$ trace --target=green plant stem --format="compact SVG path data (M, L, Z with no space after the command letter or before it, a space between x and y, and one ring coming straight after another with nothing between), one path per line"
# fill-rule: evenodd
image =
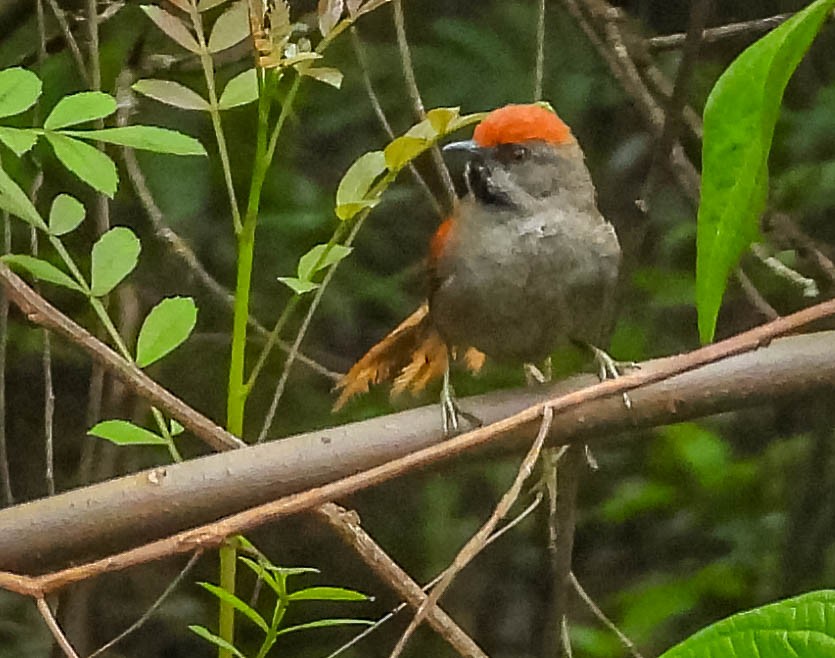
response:
M196 0L192 0L189 4L189 13L200 48L200 60L206 82L209 99L209 112L216 139L229 200L235 233L239 235L242 230L242 222L232 178L231 167L225 137L222 126L214 75L214 64L211 54L208 49L202 25L202 19L196 5Z
M246 391L247 395L250 393L272 349L278 340L281 331L302 297L295 293L294 296L289 300L275 324L269 335L267 340L259 355L256 363L252 370L246 383Z
M176 446L167 424L163 415L156 407L151 407L152 414L160 431L167 442L167 447L171 456L173 461L178 463L183 461L181 456Z

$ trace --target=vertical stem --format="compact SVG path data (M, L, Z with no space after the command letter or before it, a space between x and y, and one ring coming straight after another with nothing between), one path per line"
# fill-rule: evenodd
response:
M543 89L544 67L544 51L545 29L545 15L546 9L545 4L545 0L539 0L538 14L536 36L536 53L534 83L534 101L538 101L542 99Z
M0 489L2 493L2 502L4 506L11 506L14 502L10 479L10 472L7 453L6 428L6 397L5 393L6 385L6 360L8 341L8 327L9 301L4 289L0 293ZM9 253L11 249L11 242L10 219L8 212L3 211L2 215L3 223L3 253Z

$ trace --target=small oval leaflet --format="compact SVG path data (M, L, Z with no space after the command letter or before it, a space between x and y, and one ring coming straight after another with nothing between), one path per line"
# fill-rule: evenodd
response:
M102 235L94 245L92 251L92 264L91 291L94 296L99 297L107 294L135 268L141 248L140 242L133 232L128 227L115 227Z
M137 341L136 360L138 367L145 367L155 362L175 349L187 339L193 330L197 320L197 308L192 298L188 297L171 297L163 300L152 309L143 323Z
M86 212L84 206L75 198L67 194L59 194L53 201L50 211L49 218L49 230L50 234L57 236L63 235L71 232L77 228L84 219Z
M89 430L87 434L108 440L117 445L167 445L167 441L161 436L127 421L121 420L106 420L98 423Z

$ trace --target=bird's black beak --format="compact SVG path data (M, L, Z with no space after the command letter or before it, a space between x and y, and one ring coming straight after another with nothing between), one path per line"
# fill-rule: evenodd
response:
M482 149L474 140L467 140L463 141L452 142L443 146L443 152L458 151L463 151L472 154L480 153Z

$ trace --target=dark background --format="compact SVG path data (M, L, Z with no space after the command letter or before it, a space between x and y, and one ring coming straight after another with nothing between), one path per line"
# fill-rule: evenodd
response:
M601 468L583 478L574 571L588 592L647 655L655 655L699 628L732 612L835 582L835 467L830 396L820 396L631 435L594 451ZM695 210L671 179L663 176L645 216L636 209L654 145L639 114L560 3L548 2L544 95L571 126L586 152L604 214L616 225L626 252L619 320L610 350L618 359L637 360L689 350L698 344L694 302ZM264 189L256 252L252 313L271 326L290 295L275 277L293 274L299 256L332 234L334 193L343 172L362 152L383 147L388 140L374 117L347 34L328 50L325 63L345 73L342 90L305 82ZM406 171L372 214L325 296L303 349L331 369L342 371L420 303L426 242L440 220ZM537 2L423 0L405 4L406 22L420 87L427 107L460 105L464 113L532 99ZM400 479L345 501L360 512L364 527L420 582L439 572L488 515L515 473L518 458L466 460ZM143 240L140 266L112 303L122 319L170 294L194 294L200 308L197 335L152 370L151 375L210 417L223 422L231 315L155 237L122 169L120 190L111 207L111 222L131 226ZM835 31L826 25L789 85L772 152L771 207L784 210L825 248L833 239L835 165ZM445 607L492 657L517 658L539 655L547 587L544 514L536 513L478 557L444 599ZM188 241L209 271L228 288L234 287L235 251L225 190L208 117L139 98L133 122L174 127L199 138L213 156L207 159L138 154L149 184L171 227ZM396 604L394 597L327 528L304 516L255 532L250 538L278 565L319 567L321 576L298 576L298 586L316 583L354 587L377 597L373 602L322 607L300 604L290 612L291 622L333 616L377 618ZM81 485L80 459L92 453L92 480L167 461L167 453L152 448L116 450L85 438L90 363L79 351L56 339L54 351L56 475L59 490ZM42 428L41 335L13 312L7 366L7 428L14 493L18 501L45 495ZM126 627L147 608L183 564L172 560L97 579L61 597L62 622L79 649L96 647ZM193 581L217 579L215 557L209 556L150 621L109 655L169 657L211 655L214 650L187 630L187 623L213 624L216 602ZM0 6L0 67L22 64L34 68L44 80L44 112L61 96L84 88L60 39L50 40L47 61L37 64L34 3L8 0ZM332 417L331 381L297 364L270 436L275 437L387 412L393 407L381 388ZM389 5L359 21L375 87L396 133L414 123L394 36ZM100 29L103 88L111 92L123 67L142 65L155 52L182 55L131 2ZM49 655L47 632L30 601L0 591L0 657ZM251 171L256 116L252 105L223 114L236 186L243 199ZM621 3L646 36L685 30L690 3L666 0ZM699 112L715 78L752 37L705 45L691 84L690 101ZM577 656L624 656L627 652L572 598L572 635ZM790 312L808 303L796 289L747 255L742 267L778 312ZM272 655L324 657L351 634L328 629L287 636ZM715 2L711 26L799 9L805 2ZM762 317L732 280L719 320L719 338L762 322ZM247 407L247 438L256 437L283 364L273 357ZM92 206L92 194L38 147L45 174L42 200L68 190ZM522 373L491 368L478 380L462 375L455 382L460 395L523 383ZM403 614L346 656L386 656L406 620ZM103 416L147 418L144 406L108 387ZM423 631L410 643L409 656L453 655L431 632ZM73 296L50 288L48 297L61 308L93 327L89 311ZM203 90L202 72L187 63L155 74ZM798 251L780 254L829 293L827 282ZM33 170L2 150L3 166L24 182ZM76 253L88 253L91 226L69 240ZM659 68L674 75L678 51L658 55ZM245 58L219 69L222 83L249 64ZM441 187L427 157L417 164L436 192ZM252 651L253 627L241 620L239 645ZM13 226L16 251L28 248L28 235L21 224ZM583 364L573 355L556 362L558 375ZM180 441L187 456L204 450L196 440ZM314 3L293 3L293 18L302 18ZM239 593L246 600L252 584L244 575ZM65 2L65 10L81 11L80 3ZM685 144L698 163L698 144Z

